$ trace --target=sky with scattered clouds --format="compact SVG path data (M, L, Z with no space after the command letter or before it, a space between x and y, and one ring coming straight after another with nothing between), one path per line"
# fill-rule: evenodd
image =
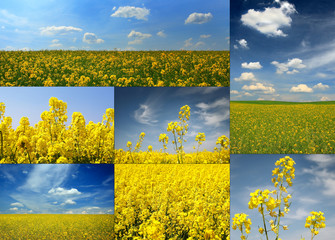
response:
M2 0L0 8L0 49L7 50L17 50L64 49L75 50L79 49L90 50L111 50L115 49L126 50L177 50L181 49L194 50L229 50L229 0L214 0L210 1L192 0L155 1L151 0L138 1L134 0L113 1L105 0L96 1L86 0L76 0L72 1L62 0Z
M334 16L335 2L331 1L316 1L290 0L286 1L278 0L268 0L264 1L254 0L233 0L231 6L231 100L267 100L290 101L335 101L335 69L334 65L335 61L334 47L335 43L335 20Z
M114 165L101 164L0 164L0 181L2 186L0 189L0 214L23 214L28 213L36 214L40 213L49 214L114 214Z
M41 120L40 114L45 111L49 111L49 99L52 97L56 97L60 100L67 103L67 112L68 120L65 124L70 126L73 112L79 112L83 114L87 125L90 120L96 123L102 121L103 114L105 114L107 108L114 108L114 87L0 87L0 102L2 102L6 105L5 112L5 116L9 116L12 117L12 125L15 129L19 124L21 117L28 117L31 126L33 126Z
M146 151L149 145L152 145L154 150L158 150L162 148L162 144L158 140L161 133L169 135L168 152L173 153L172 140L173 136L171 132L167 132L168 123L172 121L180 121L178 119L180 108L185 105L189 105L191 114L188 122L189 126L188 132L186 136L187 141L184 146L185 152L193 152L193 146L197 146L195 139L196 135L200 132L206 133L206 140L199 149L201 150L205 149L211 152L215 146L217 138L222 135L229 137L229 88L225 87L206 87L158 88L148 87L138 88L135 87L131 88L115 88L115 139L116 149L127 149L127 142L131 141L134 147L142 131L145 135L141 150Z
M280 222L284 225L288 225L289 230L280 232L281 238L288 240L301 239L302 236L309 240L311 235L310 231L304 227L306 218L313 211L321 211L325 213L326 223L326 228L320 230L317 240L327 240L332 239L335 233L335 204L334 200L335 194L335 155L288 155L296 162L295 166L296 172L292 187L288 188L288 192L292 195L290 211ZM258 227L262 226L261 216L256 209L250 210L248 204L250 197L250 193L258 189L275 189L271 181L272 175L272 171L275 167L275 162L286 155L269 154L257 155L253 154L251 155L231 155L231 216L243 212L247 214L252 219L251 233L248 239L259 239ZM238 231L231 230L231 235L232 239L239 239L240 235Z

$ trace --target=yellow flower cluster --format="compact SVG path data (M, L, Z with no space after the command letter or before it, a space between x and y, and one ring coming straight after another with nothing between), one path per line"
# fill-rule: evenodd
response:
M114 159L114 109L108 108L103 116L102 122L96 123L90 121L87 125L82 114L78 112L73 112L71 123L68 127L65 124L68 118L66 114L67 112L67 103L52 96L49 101L50 111L44 111L41 115L42 121L38 122L34 127L30 126L28 117L21 117L20 124L15 130L12 127L12 117L4 117L5 109L5 105L0 102L0 163L112 163Z
M115 180L115 233L117 239L186 239L190 240L201 239L229 239L230 185L230 181L229 164L214 165L210 164L172 164L168 165L154 164L115 164L115 173L117 177Z
M232 154L251 154L255 153L262 154L278 154L282 153L293 154L335 154L335 123L333 120L335 117L335 102L327 103L311 103L263 104L255 102L249 103L231 102L231 132Z
M258 212L261 214L264 226L259 228L258 230L261 235L265 234L266 239L269 239L269 232L273 232L275 239L280 240L279 235L280 226L284 230L288 230L288 225L281 225L280 221L289 211L291 195L287 193L287 188L293 185L292 181L295 177L295 163L292 158L287 156L278 160L275 163L276 168L272 171L272 175L275 176L272 180L276 189L271 191L267 189L263 190L258 189L254 192L250 193L250 200L248 204L250 209L258 208ZM325 219L322 212L311 212L312 216L307 217L305 227L310 229L313 237L318 234L320 228L325 228ZM234 231L238 227L241 232L241 239L246 239L243 230L243 225L244 223L246 235L250 233L251 220L247 219L247 215L243 213L235 215L233 226ZM274 219L267 220L267 216L268 216ZM265 214L265 206L267 213ZM268 222L270 226L267 225Z
M1 239L58 239L62 240L71 239L115 239L113 230L114 220L114 216L110 214L106 215L100 214L96 215L90 214L0 214L0 225Z
M229 51L30 51L26 52L20 51L2 51L0 55L0 86L120 86L156 86L160 87L165 86L175 87L192 86L223 86L228 87L230 76L230 56Z
M320 211L318 212L314 212L314 211L310 213L311 215L306 218L305 228L309 228L311 232L313 240L314 236L318 234L319 233L319 229L324 228L326 227L325 222L325 220L324 213Z
M187 133L189 125L187 123L190 117L190 107L186 105L180 108L179 117L179 121L168 123L167 131L172 133L172 144L176 153L177 154L172 154L166 153L167 145L169 141L168 135L164 133L160 134L158 141L163 143L163 149L154 152L150 144L147 151L141 151L139 150L142 144L145 134L144 132L141 133L138 140L134 151L132 151L132 144L129 140L127 144L128 151L121 149L115 151L115 163L229 163L230 159L230 146L229 139L223 135L218 138L216 143L217 147L214 147L213 153L206 150L199 152L199 146L206 140L205 133L198 133L195 139L198 144L197 153L185 153L183 144L186 140L185 137Z
M246 236L244 234L244 230L246 234L249 234L251 229L251 225L252 223L250 218L247 217L249 216L243 213L239 213L241 214L235 214L235 216L231 219L233 220L233 224L232 229L235 230L238 228L241 232L241 239L244 240L246 239Z

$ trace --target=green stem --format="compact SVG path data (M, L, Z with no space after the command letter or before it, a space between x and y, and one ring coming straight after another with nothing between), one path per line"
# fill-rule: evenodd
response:
M268 240L268 236L265 220L264 211L263 207L263 203L261 203L261 208L262 212L261 212L263 220L264 230L266 235L266 239Z

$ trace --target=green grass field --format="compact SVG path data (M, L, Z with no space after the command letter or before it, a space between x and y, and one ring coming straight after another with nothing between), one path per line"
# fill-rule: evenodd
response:
M231 101L231 152L234 154L247 154L251 153L272 154L278 153L297 154L335 153L335 102L289 102L257 101Z

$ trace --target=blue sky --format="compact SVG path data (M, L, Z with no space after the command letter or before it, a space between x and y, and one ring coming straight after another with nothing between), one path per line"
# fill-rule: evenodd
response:
M213 87L203 88L199 87L169 88L157 88L145 87L143 88L116 88L115 95L115 139L116 149L126 149L127 141L131 141L135 145L141 132L146 133L141 150L147 150L148 145L152 145L154 150L158 150L162 148L162 144L158 140L161 133L169 135L168 152L173 153L172 140L173 136L171 132L167 132L168 123L172 121L179 121L178 117L181 106L189 105L191 114L189 122L189 129L186 137L187 141L184 146L185 152L193 152L193 146L197 146L195 141L195 137L200 131L206 134L206 140L202 145L200 150L206 149L211 152L215 146L217 138L222 135L229 137L229 88L219 87Z
M12 126L15 128L19 125L20 118L24 116L29 118L30 126L34 126L37 122L41 121L40 115L45 111L49 111L49 99L52 97L56 97L60 100L67 103L67 112L68 120L66 124L70 125L72 118L72 112L81 112L86 120L86 125L90 121L96 123L102 121L103 114L105 114L107 108L114 108L114 87L2 87L0 90L0 102L4 103L6 107L5 112L5 116L10 116L13 120Z
M335 1L321 1L313 0L309 1L295 0L282 1L278 0L268 0L264 1L254 0L233 0L231 4L231 100L264 100L299 101L324 101L335 100L334 82L335 76L335 54L334 50L335 42L335 22L334 17Z
M78 164L16 164L0 164L0 180L1 184L0 195L0 214L31 213L68 214L110 214L114 213L114 165Z
M290 230L282 231L280 235L282 239L290 240L299 239L303 236L308 240L311 236L309 230L304 228L306 217L313 211L321 211L325 213L326 223L326 228L320 230L320 234L315 238L319 240L326 240L333 239L335 232L335 204L334 200L335 194L335 156L331 155L288 155L295 161L296 177L293 181L293 186L287 190L292 196L291 201L292 203L289 214L280 222L288 226ZM249 239L259 239L258 226L263 226L257 209L252 210L248 209L248 204L250 197L250 193L258 189L274 189L273 184L271 181L272 175L272 171L275 167L275 161L287 155L267 155L231 155L231 218L237 213L243 212L249 215L252 221L251 232ZM238 231L231 230L231 239L239 239L240 235Z
M202 0L166 1L144 0L145 1L129 0L116 1L106 0L95 1L89 0L75 0L71 1L63 0L2 0L0 6L0 49L8 50L29 49L37 50L42 49L60 49L111 50L115 49L128 50L177 50L181 49L200 50L229 50L229 0L224 0L200 1Z

